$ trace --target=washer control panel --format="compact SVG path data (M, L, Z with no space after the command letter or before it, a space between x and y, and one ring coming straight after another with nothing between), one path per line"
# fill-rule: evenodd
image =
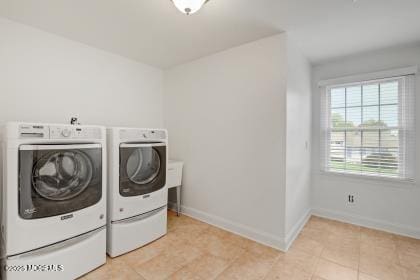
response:
M49 134L49 128L48 126L40 125L22 124L20 125L19 126L19 137L22 138L32 138L47 139L50 137Z
M50 126L50 138L53 139L97 139L101 138L101 128L91 127L68 126Z
M100 127L86 127L82 126L62 125L55 125L47 126L49 125L27 124L21 124L18 131L19 135L19 138L42 139L101 139L102 135Z

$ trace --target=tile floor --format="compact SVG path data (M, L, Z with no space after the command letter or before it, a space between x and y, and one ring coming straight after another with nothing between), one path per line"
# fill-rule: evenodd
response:
M134 280L181 279L199 280L204 279L219 279L310 280L420 280L420 241L383 232L315 217L311 218L291 248L286 254L185 216L178 217L172 212L168 212L168 234L160 239L146 246L114 259L107 258L107 264L81 278L85 280L103 279Z

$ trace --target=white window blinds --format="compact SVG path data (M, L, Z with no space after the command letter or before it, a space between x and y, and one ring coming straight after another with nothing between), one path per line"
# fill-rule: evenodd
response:
M323 88L323 93L321 113L321 142L322 164L324 171L355 174L369 176L388 177L411 181L414 177L415 134L414 129L414 75L403 76L348 84L327 86Z

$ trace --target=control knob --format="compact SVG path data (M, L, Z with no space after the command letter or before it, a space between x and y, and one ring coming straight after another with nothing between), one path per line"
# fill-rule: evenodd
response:
M71 130L66 128L67 129L63 129L62 132L62 136L65 137L70 137L71 135Z

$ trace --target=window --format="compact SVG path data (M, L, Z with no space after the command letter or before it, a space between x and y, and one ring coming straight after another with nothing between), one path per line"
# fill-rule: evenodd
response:
M413 91L414 75L408 75L399 77L347 84L328 86L324 88L324 96L322 112L323 131L322 135L323 155L323 167L324 171L371 176L394 178L405 180L413 180L415 150L414 145L414 111L412 106L414 102Z

